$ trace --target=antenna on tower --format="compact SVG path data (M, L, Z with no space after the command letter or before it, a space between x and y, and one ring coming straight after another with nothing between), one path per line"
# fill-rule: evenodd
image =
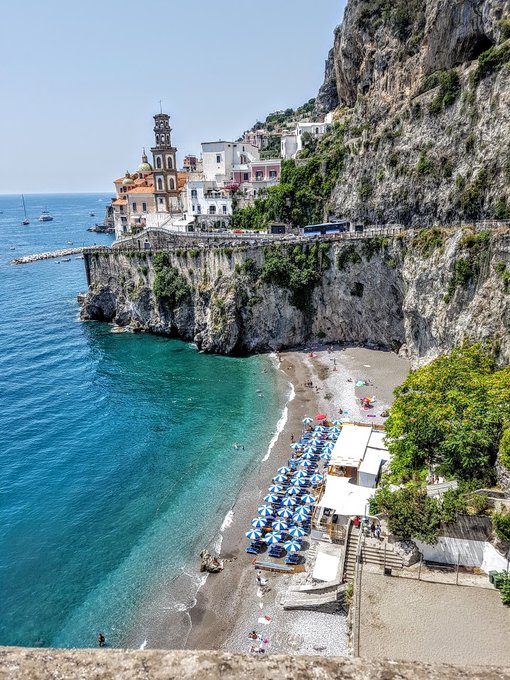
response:
M161 115L162 113L162 100L159 100L160 110Z

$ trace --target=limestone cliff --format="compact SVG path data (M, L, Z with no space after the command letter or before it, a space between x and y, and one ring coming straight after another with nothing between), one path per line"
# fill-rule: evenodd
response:
M86 263L90 273L90 289L82 303L81 318L111 321L192 341L203 351L229 354L272 350L295 346L315 340L379 345L407 354L416 365L431 359L467 339L495 341L499 348L501 363L510 361L510 231L499 230L495 233L432 229L392 237L291 245L181 249L170 247L162 254L116 249L86 253Z
M334 46L327 62L325 80L317 99L318 113L337 106L335 118L344 128L343 166L330 202L330 214L371 223L398 223L427 226L476 219L510 218L510 0L348 0L342 25L335 32Z

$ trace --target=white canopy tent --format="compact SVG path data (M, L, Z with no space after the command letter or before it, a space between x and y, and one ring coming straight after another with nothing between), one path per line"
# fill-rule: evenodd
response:
M348 478L332 475L328 475L326 479L325 493L317 504L317 508L329 508L334 514L338 515L338 521L343 524L347 522L349 518L357 515L364 516L367 511L368 501L375 493L374 489L356 485L351 482Z

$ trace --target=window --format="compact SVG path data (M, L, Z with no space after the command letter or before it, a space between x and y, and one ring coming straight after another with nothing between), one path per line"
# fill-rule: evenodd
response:
M263 179L263 172L261 171L256 171L256 181L262 181Z
M168 186L170 191L174 191L175 189L175 180L173 177L169 177L168 180Z
M197 212L199 215L201 212L201 206L200 204L196 206Z
M196 199L198 197L197 190L198 189L192 189L191 192L191 196L192 200L193 198Z
M166 143L169 144L170 142L170 137L168 133L166 136Z
M212 205L209 208L209 214L214 215L216 214L216 206Z
M171 156L168 156L167 159L167 168L169 169L173 169L173 160Z
M160 177L158 177L157 180L157 186L159 191L162 191L163 189L163 179ZM161 200L160 201L161 203Z
M158 146L159 142L159 134L156 134L156 143Z
M163 203L163 198L161 197L159 197L159 205L162 205Z
M244 173L243 176L243 181L249 181L249 173Z
M319 133L319 129L317 126L315 129L315 134L318 135Z
M157 168L161 168L162 166L161 156L160 158L159 155L156 159L156 166Z
M216 156L216 161L219 165L221 162L221 156L222 155L218 154Z
M272 179L276 179L277 175L277 174L276 170L270 170L269 173L269 178Z
M133 202L132 204L132 208L133 212L137 212L137 206L136 202Z
M222 207L223 211L223 215L224 213L226 216L227 212L227 205L223 205Z
M144 201L142 204L142 212L147 212L147 205Z

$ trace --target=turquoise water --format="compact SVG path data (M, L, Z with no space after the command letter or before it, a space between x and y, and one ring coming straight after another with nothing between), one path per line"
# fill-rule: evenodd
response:
M187 613L199 585L196 556L205 545L217 538L220 526L248 471L253 470L265 453L284 404L286 389L267 356L238 359L199 354L191 345L147 335L111 334L109 325L78 322L77 293L86 289L83 261L73 257L70 262L46 261L13 268L7 260L20 255L84 243L110 243L110 236L87 233L84 228L101 219L106 195L26 196L31 225L22 227L20 197L0 197L0 602L0 645L92 646L100 629L111 646L151 646L151 639L170 647L182 645L190 622ZM52 223L39 223L35 218L44 206L56 217ZM241 442L245 449L232 447L233 442Z

